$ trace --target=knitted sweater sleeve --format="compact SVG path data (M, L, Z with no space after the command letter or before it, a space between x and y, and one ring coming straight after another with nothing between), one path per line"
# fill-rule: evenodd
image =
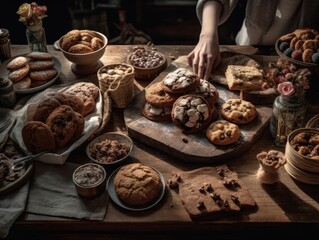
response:
M220 25L226 21L229 17L231 13L234 9L238 1L239 0L212 0L219 2L222 6L222 11L220 15L219 24ZM207 1L213 1L211 0L198 0L196 7L196 14L201 24L202 22L202 15L204 6Z

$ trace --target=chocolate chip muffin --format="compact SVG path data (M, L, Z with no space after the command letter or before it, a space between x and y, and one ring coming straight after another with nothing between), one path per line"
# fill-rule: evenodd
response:
M154 201L160 194L162 190L162 185L161 180L159 174L155 170L150 167L143 165L139 163L133 163L128 165L122 166L116 174L114 179L114 183L115 191L119 198L125 203L129 205L136 206L140 206L148 204Z

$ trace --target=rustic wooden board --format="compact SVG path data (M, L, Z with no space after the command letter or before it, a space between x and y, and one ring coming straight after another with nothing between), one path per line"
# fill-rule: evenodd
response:
M144 117L142 113L142 108L145 102L145 89L134 98L132 102L124 111L124 117L128 130L130 136L156 149L163 151L180 160L188 162L203 163L219 163L224 162L243 153L253 145L255 141L268 126L269 119L272 113L272 108L259 105L256 106L258 113L257 118L249 124L240 126L241 134L240 140L236 143L228 146L217 146L212 144L206 137L204 132L197 134L187 134L183 132L171 122L160 123L151 121ZM177 59L163 72L152 82L161 81L168 73L173 71L179 67L184 67L188 68L185 59ZM223 86L215 84L220 96L219 105L231 98L239 98L238 93L230 91Z

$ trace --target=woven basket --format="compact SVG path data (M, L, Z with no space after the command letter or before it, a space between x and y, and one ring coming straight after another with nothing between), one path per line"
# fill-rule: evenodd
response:
M134 67L128 64L122 63L120 64L110 64L103 67L98 71L98 75L99 85L102 92L108 94L112 100L112 106L116 108L124 108L130 103L134 96ZM110 69L120 67L118 66L125 67L127 70L122 75L116 78L101 77L100 73L105 69Z

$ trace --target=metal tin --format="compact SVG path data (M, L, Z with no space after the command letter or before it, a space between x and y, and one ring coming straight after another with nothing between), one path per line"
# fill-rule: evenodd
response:
M16 100L16 95L12 81L8 79L0 77L0 107L6 107L10 108L11 107L15 104Z

